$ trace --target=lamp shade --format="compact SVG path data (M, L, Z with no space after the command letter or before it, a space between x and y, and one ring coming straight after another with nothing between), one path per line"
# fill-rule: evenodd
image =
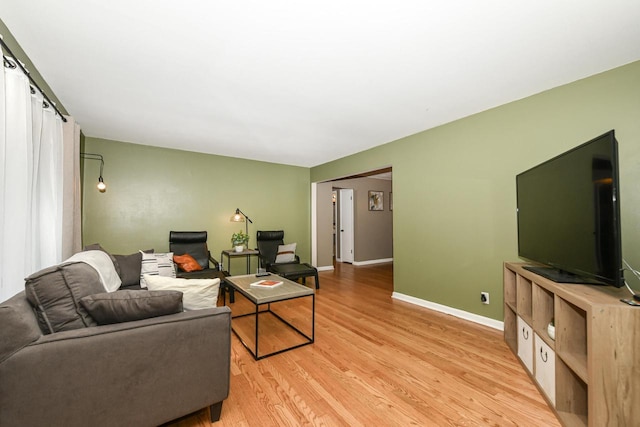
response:
M245 222L245 218L243 214L240 213L239 209L236 209L236 210L235 214L230 217L230 221L233 222Z

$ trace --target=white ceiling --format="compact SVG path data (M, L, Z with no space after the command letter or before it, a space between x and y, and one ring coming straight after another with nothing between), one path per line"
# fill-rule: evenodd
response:
M230 1L206 0L0 0L0 16L69 112L77 119L88 136L308 167L334 160L414 133L640 59L640 0L479 0L435 1L418 0Z

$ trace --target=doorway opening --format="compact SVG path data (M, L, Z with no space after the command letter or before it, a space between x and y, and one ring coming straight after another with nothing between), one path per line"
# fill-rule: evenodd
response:
M390 167L318 183L312 183L312 256L319 270L333 270L338 263L353 263L354 266L389 262L393 261L392 171ZM372 195L375 195L375 204L371 202Z

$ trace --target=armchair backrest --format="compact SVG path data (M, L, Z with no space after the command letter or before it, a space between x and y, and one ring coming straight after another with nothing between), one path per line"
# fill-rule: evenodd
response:
M284 244L284 233L283 229L278 231L257 231L257 236L256 240L258 249L260 253L260 264L265 267L274 263L278 252L278 246Z
M177 255L190 254L204 270L209 268L209 253L207 245L207 231L198 231L194 232L188 231L170 231L169 244L170 251Z

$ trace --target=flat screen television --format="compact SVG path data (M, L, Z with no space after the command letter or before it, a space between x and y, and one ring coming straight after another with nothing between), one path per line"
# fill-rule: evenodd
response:
M620 214L618 151L614 129L516 176L517 197L518 256L545 266L527 266L526 268L554 281L562 283L581 283L610 285L618 287L624 286L622 262Z

